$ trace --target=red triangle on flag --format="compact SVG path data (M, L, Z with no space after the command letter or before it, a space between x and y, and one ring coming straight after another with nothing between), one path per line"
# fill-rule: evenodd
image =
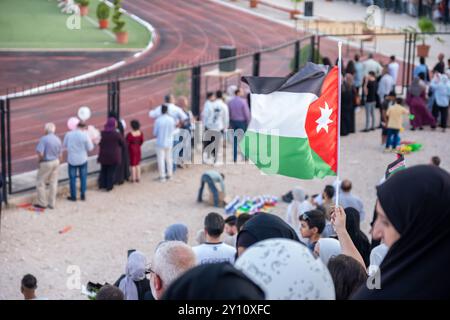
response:
M338 152L338 85L339 75L338 67L334 67L327 75L322 85L320 97L310 105L307 113L305 127L311 149L325 162L329 165L334 172L337 172Z

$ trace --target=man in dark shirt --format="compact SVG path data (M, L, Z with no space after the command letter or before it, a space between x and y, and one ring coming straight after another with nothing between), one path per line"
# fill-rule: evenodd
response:
M445 67L444 58L444 54L442 53L441 52L438 56L438 63L434 66L433 71L439 72L441 74L445 73Z

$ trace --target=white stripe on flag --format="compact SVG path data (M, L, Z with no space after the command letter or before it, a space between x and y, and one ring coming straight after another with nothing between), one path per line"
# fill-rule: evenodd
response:
M252 118L248 130L261 133L266 133L271 130L276 130L279 134L279 136L290 137L307 138L305 127L306 116L310 104L318 98L315 94L309 93L274 92L270 94L251 94L251 110Z

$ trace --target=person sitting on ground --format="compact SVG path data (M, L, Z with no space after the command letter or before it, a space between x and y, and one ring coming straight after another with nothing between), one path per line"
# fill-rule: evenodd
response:
M173 224L168 227L167 228L164 233L164 240L167 241L181 241L185 243L189 242L188 241L188 228L186 225L179 223L175 224Z
M360 222L364 221L365 217L365 213L364 209L363 204L360 198L356 196L351 193L352 187L352 183L350 180L346 179L344 180L343 180L340 187L341 191L339 195L339 205L341 205L344 209L349 207L353 207L354 208L359 212L360 216Z
M128 259L125 273L116 281L114 285L120 289L123 293L126 300L144 300L145 295L150 289L150 283L145 274L146 266L147 262L146 258L143 253L138 251L134 251L129 255Z
M307 246L313 253L315 245L320 238L323 231L325 227L325 216L322 211L316 210L312 210L304 213L299 217L300 223L300 230L302 238L306 239L308 242Z
M333 279L336 296L336 300L348 300L354 292L367 282L367 274L365 270L354 258L341 254L337 256L332 258L331 258L327 265L330 273Z
M301 242L294 229L287 224L283 219L275 215L267 213L255 213L254 215L250 215L251 218L242 226L238 234L236 248L237 246L238 256L240 256L247 248L260 241L273 238L283 238ZM242 214L238 217L240 218Z
M215 263L213 264L199 265L188 271L182 275L170 285L163 296L162 300L234 300L238 301L243 300L265 300L265 295L261 288L252 281L241 271L237 269L232 265L228 263Z
M351 207L345 208L346 220L346 228L355 246L361 255L365 263L366 267L368 267L370 263L370 256L371 246L367 236L364 234L360 228L360 217L359 213L355 208Z
M299 217L305 212L314 209L314 207L311 202L307 200L307 196L301 187L294 187L292 191L293 196L293 200L289 205L287 209L286 216L286 221L295 231L299 230Z
M224 219L219 213L211 212L204 218L204 226L206 242L200 245L193 247L193 249L197 258L197 263L200 264L224 262L234 263L236 251L236 249L226 244L221 241L221 236L224 230Z
M332 257L338 256L342 251L339 241L333 238L322 238L317 241L317 242L314 248L314 254L321 259L325 266L327 266L329 261Z
M431 162L430 164L435 166L438 167L440 166L441 161L439 157L438 156L434 156L431 158Z
M304 246L298 242L290 239L267 239L253 245L240 255L235 264L235 268L239 269L264 290L267 300L334 300L335 296L333 281L325 265L319 260L314 258L313 254Z
M225 219L225 228L224 243L225 243L235 248L236 244L237 234L238 232L236 224L237 222L237 217L233 215L231 215Z
M26 274L22 279L21 284L21 292L23 295L25 300L48 300L44 298L39 298L37 297L35 292L37 288L37 280L34 276L30 274Z
M124 295L122 291L117 287L112 285L105 285L97 292L96 296L96 300L124 300Z
M180 241L167 241L160 244L157 248L154 254L151 266L150 277L150 283L152 294L155 300L160 300L167 289L173 282L176 279L181 275L190 269L196 266L196 257L194 252L191 247Z
M201 185L198 193L197 202L202 202L203 191L205 183L208 184L209 190L213 194L214 206L219 207L219 198L225 199L225 188L224 181L225 177L223 173L220 173L214 170L209 170L204 172L201 178ZM222 194L220 198L218 188L216 187L216 183L220 184Z

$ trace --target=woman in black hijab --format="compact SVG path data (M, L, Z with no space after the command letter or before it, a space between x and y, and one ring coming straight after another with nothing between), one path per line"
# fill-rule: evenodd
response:
M346 228L349 235L357 250L358 250L362 257L367 268L370 263L370 258L371 246L369 241L366 235L361 231L360 226L360 217L359 213L354 207L349 207L344 210L346 215Z
M206 264L200 265L189 270L171 284L164 294L163 300L265 300L265 295L261 288L254 283L243 273L228 263L218 263L216 264Z
M437 167L426 165L419 165L398 172L377 188L378 200L377 204L378 218L375 225L380 231L386 245L390 248L380 267L381 289L371 290L363 285L352 298L357 299L450 299L450 277L448 270L450 263L450 177L449 173Z
M284 220L272 214L264 213L256 213L254 217L246 222L238 234L236 244L237 256L241 255L245 250L247 248L260 241L272 238L282 238L300 241L294 229L287 224Z

